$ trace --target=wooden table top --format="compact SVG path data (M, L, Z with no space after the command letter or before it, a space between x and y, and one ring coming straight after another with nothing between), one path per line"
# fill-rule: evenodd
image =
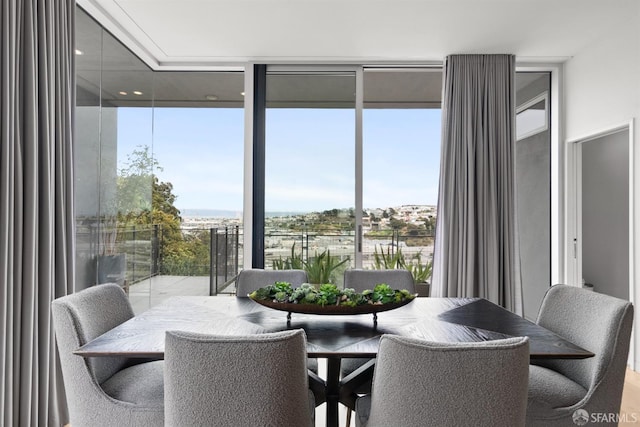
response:
M329 358L360 357L371 358L376 356L381 334L393 334L443 342L459 342L482 341L517 336L528 336L530 340L530 355L531 359L550 358L570 358L579 359L594 356L591 352L575 345L550 331L483 299L449 298L418 298L404 307L379 313L375 325L371 314L351 315L310 315L293 313L291 321L287 323L287 312L266 308L249 299L230 296L200 297L187 296L173 298L131 319L81 347L75 353L86 357L103 356L118 356L164 358L164 336L167 330L180 330L213 334L240 335L302 328L306 331L309 357Z

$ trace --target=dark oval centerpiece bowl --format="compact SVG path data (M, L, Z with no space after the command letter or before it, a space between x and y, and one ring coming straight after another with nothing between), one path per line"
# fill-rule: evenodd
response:
M339 315L372 314L377 318L376 313L396 309L409 303L417 296L405 290L395 290L386 284L377 284L373 289L365 290L361 293L357 293L354 289L339 289L333 284L327 284L316 286L309 284L303 284L294 289L289 282L275 282L275 284L260 288L248 295L254 301L259 304L272 309L288 312L288 320L292 313L297 313L323 315Z
M268 300L260 300L251 298L257 303L266 307L277 310L293 313L324 315L344 315L367 314L377 313L395 309L408 304L414 299L408 299L397 303L375 304L365 304L357 306L328 305L306 304L283 302L279 302Z

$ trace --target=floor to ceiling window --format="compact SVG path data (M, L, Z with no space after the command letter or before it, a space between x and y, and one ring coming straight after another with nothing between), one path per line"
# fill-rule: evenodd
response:
M417 282L430 282L433 252L440 163L441 101L442 71L438 68L408 68L402 69L364 68L363 151L363 231L362 266L366 268L377 267L397 267L402 265L411 270ZM380 259L392 261L385 263L380 264Z
M242 265L242 242L244 113L244 72L154 72L79 8L77 15L77 60L76 157L75 163L77 235L76 273L78 286L82 288L98 283L117 282L126 290L136 311L141 311L171 295L205 295L224 291Z
M319 259L323 253L342 262L353 257L355 221L354 209L355 149L355 72L285 72L271 71L267 74L266 89L265 198L265 266L277 268L284 259L299 257L308 262ZM339 279L338 269L332 279Z
M118 41L79 9L76 18L76 78L77 86L75 144L75 163L76 259L76 283L80 289L97 283L114 282L126 289L138 277L151 275L150 263L135 263L136 258L151 259L152 249L149 238L138 237L138 232L147 233L138 227L133 238L134 228L123 227L121 219L126 216L137 216L151 206L152 192L150 177L154 174L150 163L138 162L136 170L131 170L130 176L122 176L119 141L125 138L134 139L140 147L152 147L152 114L153 72ZM121 126L122 120L120 110L125 104L136 108L135 126ZM135 249L130 242L136 242Z
M234 275L245 266L243 244L254 245L243 238L244 166L244 72L181 72L153 71L81 10L77 14L76 207L77 219L77 282L80 288L107 281L120 282L140 310L171 294L206 294L233 290ZM430 281L440 160L441 68L420 67L306 66L302 67L266 66L264 90L265 107L264 176L257 177L264 202L259 239L264 239L262 267L310 266L323 254L339 267L330 279L340 284L344 268L410 268L418 281ZM525 306L537 307L550 278L550 172L549 73L518 73L518 203ZM527 120L544 118L542 123Z
M329 280L340 284L342 270L347 267L376 268L413 267L423 281L429 280L435 226L439 163L441 70L424 68L387 69L383 68L349 67L326 69L271 67L266 75L265 166L265 234L264 248L266 268L286 268L292 264L312 266L320 259L334 258L333 264L342 263Z

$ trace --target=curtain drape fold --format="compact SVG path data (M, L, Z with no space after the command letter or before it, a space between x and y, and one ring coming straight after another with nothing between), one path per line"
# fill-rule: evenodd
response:
M74 41L75 0L4 0L0 9L1 56L0 69L0 139L0 327L3 333L0 339L0 424L6 426L60 426L67 422L66 406L51 321L50 304L53 299L71 292L73 288L74 254L73 171L72 135L75 98Z
M522 315L521 289L515 220L515 59L513 55L452 55L446 58L443 92L441 163L432 285L432 295L447 297L482 297Z

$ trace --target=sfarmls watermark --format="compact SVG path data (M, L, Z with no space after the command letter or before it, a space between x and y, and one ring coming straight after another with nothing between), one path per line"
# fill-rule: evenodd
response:
M590 413L583 409L578 409L573 413L572 418L574 423L579 426L583 426L589 423L618 423L622 422L629 423L634 423L640 421L640 415L633 413L597 413L599 412Z

